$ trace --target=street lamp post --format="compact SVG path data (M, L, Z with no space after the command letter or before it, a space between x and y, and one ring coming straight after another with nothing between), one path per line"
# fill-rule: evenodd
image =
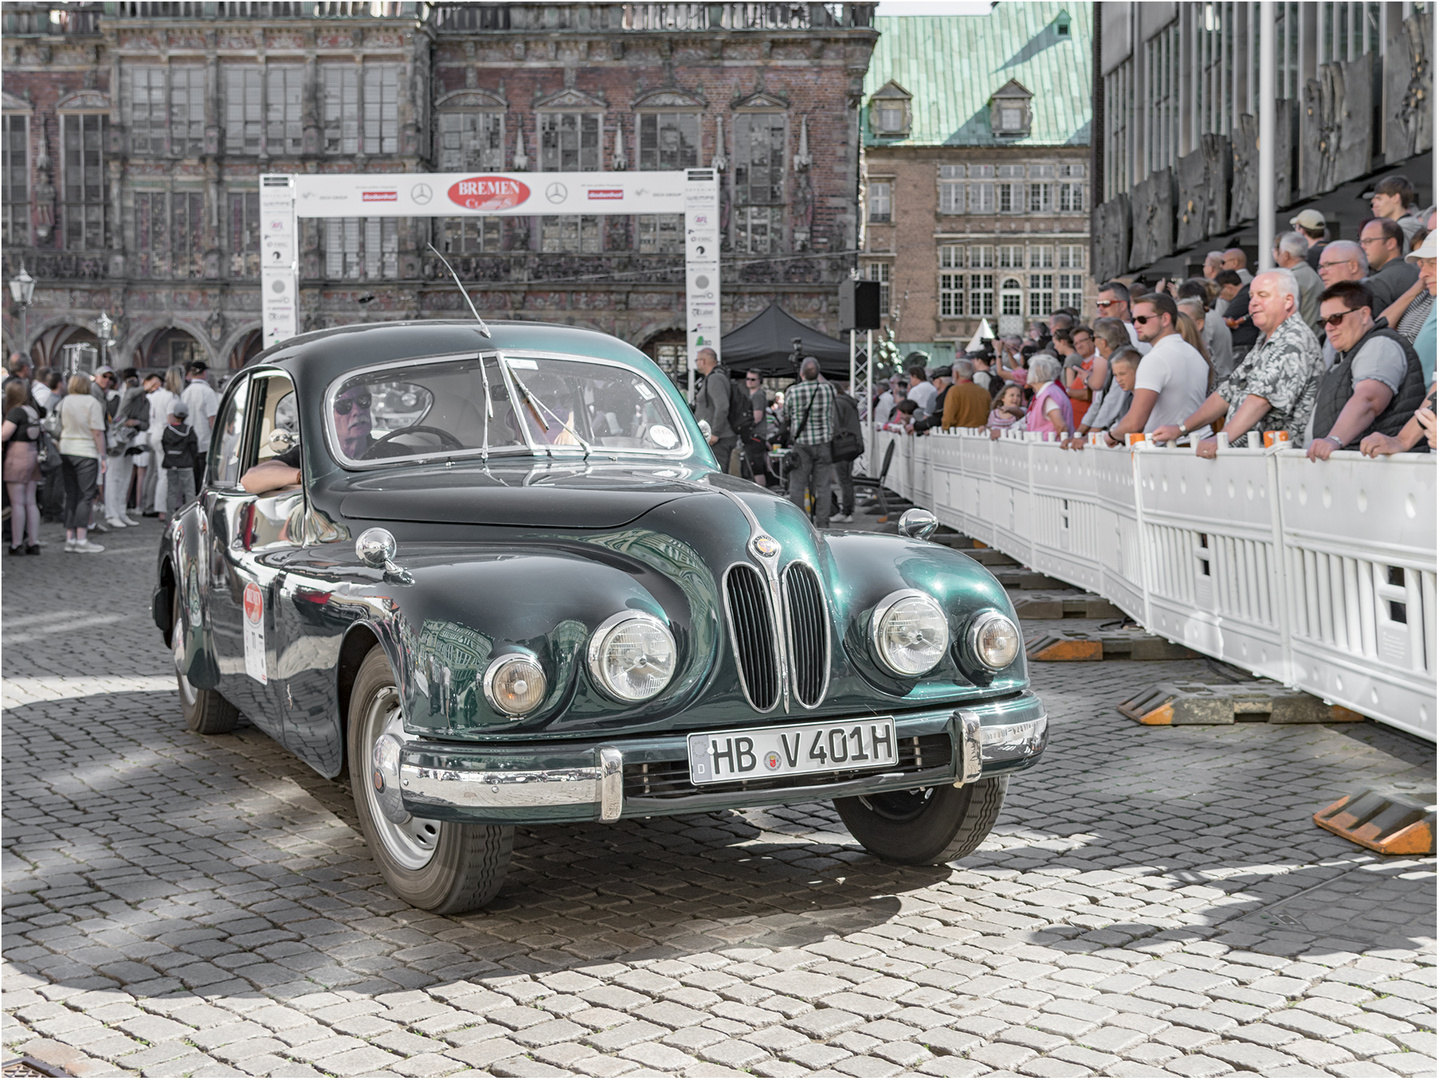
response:
M108 364L107 349L115 343L110 336L115 324L109 317L107 312L102 312L96 321L96 325L101 351L101 366Z
M22 263L19 273L8 283L12 298L19 310L20 320L19 350L22 356L29 356L26 313L33 300L36 283L27 272Z

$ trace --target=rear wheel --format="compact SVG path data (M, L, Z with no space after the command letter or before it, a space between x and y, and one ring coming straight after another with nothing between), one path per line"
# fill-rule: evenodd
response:
M230 732L237 726L240 716L239 710L213 689L198 688L190 682L184 666L185 648L182 630L180 590L178 586L173 590L171 644L182 711L187 726L191 731L204 735L222 734Z
M914 865L940 864L965 856L979 847L991 830L1000 813L1007 786L1007 777L991 777L957 788L950 785L836 799L833 804L850 833L869 851L885 861Z
M385 652L376 645L362 662L351 692L347 731L349 775L358 816L367 844L386 881L400 898L416 907L442 914L455 914L481 907L496 895L504 882L513 843L513 827L455 823L411 816L403 823L392 822L383 814L372 779L374 745L400 714L400 696Z

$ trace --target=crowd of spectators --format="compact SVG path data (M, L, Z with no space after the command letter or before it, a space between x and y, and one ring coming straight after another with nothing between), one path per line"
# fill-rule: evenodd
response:
M1373 214L1360 228L1357 241L1330 238L1328 221L1319 210L1301 210L1273 243L1272 268L1255 275L1239 246L1207 253L1200 275L1186 279L1101 283L1091 323L1075 308L1061 308L1020 335L994 337L945 368L914 366L889 378L871 404L871 420L882 429L922 435L929 431L986 428L996 439L1002 431L1036 431L1077 451L1097 440L1113 447L1135 436L1161 443L1189 442L1199 456L1213 457L1221 446L1259 446L1267 433L1282 433L1313 460L1325 460L1335 449L1356 449L1371 455L1426 448L1433 421L1435 370L1436 214L1416 209L1413 185L1392 175L1367 192Z

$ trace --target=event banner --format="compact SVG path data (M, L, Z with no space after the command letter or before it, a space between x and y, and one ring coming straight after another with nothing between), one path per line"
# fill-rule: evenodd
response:
M295 213L302 218L431 216L683 213L687 174L681 171L500 173L482 172L422 174L295 174Z
M298 331L298 293L294 196L292 176L266 173L261 179L260 193L261 249L261 276L263 344L267 347L294 336Z
M688 358L691 371L698 348L711 347L720 359L720 261L719 196L716 172L711 169L688 170L684 198L686 270L686 318Z

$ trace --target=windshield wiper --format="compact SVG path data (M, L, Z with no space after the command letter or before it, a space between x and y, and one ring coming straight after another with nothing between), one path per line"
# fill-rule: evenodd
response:
M567 423L551 410L530 391L507 360L502 359L501 363L520 391L523 402L530 410L533 417L543 431L549 431L549 425L545 423L536 409L541 410L562 427L584 450L585 461L592 451L592 446ZM553 456L548 444L546 444L547 455Z

